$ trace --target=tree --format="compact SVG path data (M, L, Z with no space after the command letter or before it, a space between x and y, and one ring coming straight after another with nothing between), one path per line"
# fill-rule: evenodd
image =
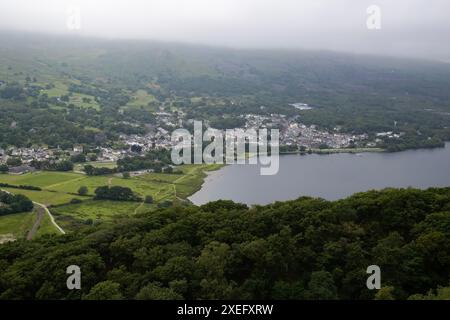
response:
M438 287L435 293L431 290L425 295L419 294L413 295L408 298L410 300L450 300L450 286L446 287Z
M136 296L137 301L138 300L180 300L184 298L179 294L169 288L163 288L157 285L157 284L152 283L142 288Z
M173 204L173 202L169 200L165 200L163 201L158 203L158 208L168 208L172 206Z
M145 203L150 204L152 204L154 201L153 197L151 195L147 195L145 198Z
M314 300L333 300L338 298L337 294L337 290L332 276L329 272L325 271L318 271L312 273L308 285L307 298Z
M88 194L88 188L85 186L81 186L78 190L78 194L82 196L84 196Z
M94 166L90 165L85 165L84 168L85 173L88 175L93 175L94 171L95 167L94 169Z
M395 300L394 291L395 290L394 287L390 286L384 286L377 292L374 299L377 300Z
M74 165L71 161L65 160L58 162L48 167L47 170L54 171L61 171L63 172L72 171L74 167Z
M8 166L4 164L0 165L0 174L3 174L8 172L9 170Z
M132 150L130 151L137 153L141 153L142 151L142 146L136 145L132 145L130 149Z
M168 173L169 174L173 173L173 168L171 166L167 166L169 167L164 168L164 173Z
M124 179L129 179L130 177L130 173L128 172L124 172L123 171L122 176Z
M9 166L18 166L22 165L22 160L20 158L16 157L9 157L7 160L6 164Z
M70 161L72 161L74 163L83 163L87 161L85 160L87 160L85 155L83 154L79 154L71 156Z
M92 287L88 294L83 297L83 299L88 300L122 300L123 296L120 291L120 284L109 280L107 280L96 284L94 287Z
M135 195L131 189L126 187L116 186L108 187L110 186L104 186L98 187L95 191L95 195L94 200L104 200L127 201L141 201L142 199Z

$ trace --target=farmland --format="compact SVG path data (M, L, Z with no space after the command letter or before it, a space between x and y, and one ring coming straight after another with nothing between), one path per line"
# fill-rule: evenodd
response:
M74 172L51 172L43 171L19 175L12 175L8 174L0 176L0 182L15 185L26 185L40 187L41 191L6 188L2 188L12 193L22 194L34 201L43 204L49 208L56 220L64 229L69 231L78 223L92 223L109 221L117 217L135 214L154 210L162 203L166 202L173 203L184 203L189 195L193 194L200 188L205 176L204 171L219 169L220 165L184 165L177 168L183 173L179 174L149 173L124 179L121 175L89 176ZM128 202L97 200L93 199L95 189L105 185L127 187L143 199L147 196L153 197L153 204L141 202ZM23 233L31 225L29 214L22 214L16 217L3 217L2 225L9 225L13 227L6 227L8 232L0 230L0 234L10 233L16 235ZM41 225L42 233L48 232L55 228L51 225ZM88 192L85 196L78 195L78 191L81 186L87 187Z

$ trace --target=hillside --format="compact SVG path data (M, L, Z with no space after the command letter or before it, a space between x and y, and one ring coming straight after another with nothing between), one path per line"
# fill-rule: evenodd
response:
M392 150L426 146L437 146L449 138L450 116L450 65L427 61L315 51L261 50L243 50L145 41L115 40L2 33L0 37L0 80L11 86L1 101L0 133L1 141L11 144L42 143L53 145L64 143L88 143L103 133L111 142L121 133L143 132L129 125L116 125L121 121L142 126L154 122L154 112L160 110L184 112L187 118L209 120L214 123L248 113L268 115L278 113L300 117L301 123L314 124L330 130L338 126L345 132L373 134L384 131L405 132L405 136L393 143ZM294 109L290 104L298 102L307 103L315 108L306 112ZM56 123L64 118L65 130L61 131ZM15 122L15 133L11 135L10 125ZM49 131L54 132L53 137L48 137Z
M422 299L445 298L450 277L450 188L422 190L412 189L391 189L361 193L340 201L330 202L319 199L305 198L252 208L226 201L218 201L199 207L178 207L147 213L63 236L45 236L31 242L19 241L0 246L0 299L249 299ZM82 289L73 291L66 290L66 267L73 264L80 266L82 273ZM366 268L372 264L380 265L382 289L371 291L366 288Z

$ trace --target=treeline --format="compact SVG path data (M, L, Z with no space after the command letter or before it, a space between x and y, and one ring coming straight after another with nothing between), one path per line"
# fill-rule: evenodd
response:
M0 216L2 216L11 214L31 211L33 208L33 202L24 195L15 195L4 191L0 191Z
M117 173L117 169L115 168L99 167L95 167L91 165L85 165L84 168L85 173L90 176L95 176L112 174Z
M61 236L42 237L33 241L18 241L0 246L0 299L347 299L436 299L445 297L450 278L450 188L422 190L412 189L390 189L356 194L346 199L334 202L305 197L296 200L249 208L244 205L226 201L213 202L200 207L174 207L136 216ZM83 277L81 290L68 291L66 285L66 267L75 264L81 267ZM366 271L369 265L377 265L381 268L382 290L368 290L366 286L368 275Z
M60 171L64 172L71 171L73 170L74 166L73 162L66 160L56 162L44 161L40 161L34 160L29 164L33 167L39 170L56 171Z
M13 185L6 183L0 183L0 187L7 188L11 188L27 190L39 191L43 190L39 187L28 185Z

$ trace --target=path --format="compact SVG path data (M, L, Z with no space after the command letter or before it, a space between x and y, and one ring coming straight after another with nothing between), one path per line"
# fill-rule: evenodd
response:
M49 216L52 223L58 230L60 233L65 234L65 232L56 222L53 216L48 209L44 204L38 203L33 201L34 204L41 207L41 208L45 210L45 211Z
M64 181L59 183L54 184L45 186L44 189L49 189L66 184L85 179L87 178L84 176L82 177L81 177Z
M133 214L137 214L138 210L145 204L145 201L142 201L138 207L135 208L137 209L135 209Z
M35 212L36 210L37 215L36 219L32 227L28 233L26 238L27 240L31 240L35 235L38 230L38 229L45 214L45 209L44 211L42 207L35 207Z
M57 228L60 233L65 234L65 232L56 222L53 216L48 209L44 204L38 203L33 201L33 204L40 207L48 214L53 225ZM36 227L36 229L40 225L40 220L41 222L42 216L41 219L37 219L36 222L39 222L36 226L36 223L33 225L32 230ZM6 190L0 189L0 191L2 191L7 193L12 194L12 193ZM31 235L33 236L36 231Z

